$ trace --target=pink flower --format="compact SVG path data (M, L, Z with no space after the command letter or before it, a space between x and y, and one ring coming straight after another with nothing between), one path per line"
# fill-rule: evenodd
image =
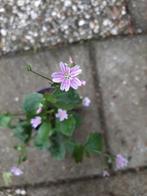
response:
M105 177L109 177L110 175L108 171L104 170L102 173L102 176Z
M90 106L91 102L91 100L87 97L85 97L82 102L83 106L88 107Z
M125 168L128 164L128 160L122 155L121 154L117 154L115 162L116 164L116 168L117 170Z
M33 128L37 128L41 123L41 117L37 116L35 118L31 119L31 124Z
M65 121L63 120L68 119L68 115L66 110L58 109L58 113L56 113L56 117L59 118L60 121Z
M69 62L70 64L74 64L73 58L70 56L69 58Z
M56 83L61 83L60 89L63 91L67 91L71 88L70 87L74 89L78 89L79 86L81 86L81 81L75 76L77 76L83 71L80 68L80 66L76 65L72 67L68 67L68 65L63 63L64 62L60 62L60 67L61 71L60 72L56 72L51 75L52 77L52 81Z
M84 86L86 85L86 81L85 80L81 80L81 85Z
M44 105L40 104L36 112L36 114L38 114L42 112L42 108L43 106Z
M16 175L14 176L19 176L23 174L23 171L19 168L15 166L13 166L10 170L11 174Z

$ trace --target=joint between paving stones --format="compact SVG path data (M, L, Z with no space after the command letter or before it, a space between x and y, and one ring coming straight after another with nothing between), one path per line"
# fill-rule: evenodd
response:
M99 115L100 125L100 127L104 136L104 141L106 150L105 150L108 155L111 155L111 152L110 147L108 141L108 136L107 132L108 130L106 122L104 106L103 99L103 95L100 83L99 75L98 71L96 67L97 62L96 55L96 50L94 45L92 44L94 43L90 43L89 46L89 53L90 65L92 68L92 73L94 80L93 80L94 82L95 94L97 102L97 111ZM108 164L110 170L112 168L112 164Z
M86 182L92 180L102 180L104 177L101 176L103 175L97 174L93 175L90 175L82 177L65 179L56 181L40 182L41 183L28 184L16 185L10 186L4 187L6 186L0 187L0 191L4 191L10 189L14 189L14 190L23 188L24 189L27 191L27 189L31 189L48 188L66 185L76 184L80 182ZM147 166L141 166L143 167L133 168L129 168L125 170L117 171L111 171L110 173L110 177L108 178L111 178L119 175L120 176L126 175L126 174L130 173L135 174L139 172L142 172L147 170Z
M115 39L118 40L116 39L121 39L129 37L134 37L142 35L147 35L147 32L142 31L144 32L140 33L135 32L132 34L120 34L116 36L112 36L112 35L108 37L102 38L94 38L87 40L85 39L78 41L73 42L72 44L68 43L62 43L52 46L46 46L39 48L38 48L35 50L34 51L32 47L31 49L27 51L21 50L5 53L7 54L0 54L0 57L3 58L10 57L10 58L15 56L18 55L37 54L36 53L45 51L59 48L64 47L70 47L71 45L75 46L74 45L83 44L85 44L83 45L88 44L92 45L91 42L96 41L103 41ZM131 18L131 22L133 27L134 27L134 23L136 23L132 20L132 16ZM131 13L128 14L132 15L131 14ZM129 10L127 11L129 12Z

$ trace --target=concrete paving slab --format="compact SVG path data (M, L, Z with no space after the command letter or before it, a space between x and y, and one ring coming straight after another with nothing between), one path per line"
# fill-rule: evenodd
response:
M38 78L30 73L26 74L23 70L24 70L23 64L30 63L33 65L34 69L43 73L48 76L54 71L58 70L58 64L61 60L63 61L67 61L69 56L72 56L78 64L82 66L83 72L82 78L86 79L87 83L86 87L81 88L81 95L87 96L91 99L92 103L90 108L85 111L85 118L84 125L80 129L80 133L77 134L77 138L81 141L87 136L87 134L93 131L100 131L99 120L99 116L97 112L95 93L93 85L93 80L91 67L89 61L87 45L76 45L71 47L55 49L34 54L30 53L23 55L17 55L13 57L9 57L1 58L0 63L0 88L1 92L0 101L0 111L2 112L8 110L14 112L20 111L19 107L22 102L22 98L24 94L36 90L41 87L48 87L48 82L42 80ZM89 175L97 174L103 170L106 166L103 161L103 158L94 157L86 160L81 164L76 165L72 160L68 159L64 161L56 161L51 158L48 153L40 151L41 152L37 152L32 148L29 153L29 160L22 167L24 175L19 178L15 178L13 181L13 184L21 184L28 183L33 184L38 182L55 181L59 179L72 178ZM1 161L0 159L1 172L9 169L12 165L16 157L14 151L9 148L13 145L11 136L8 131L1 130L0 135L0 153ZM2 179L0 177L0 185L3 185ZM15 101L17 96L18 103Z
M27 192L28 196L78 196L76 195L85 196L94 196L98 195L103 196L146 196L147 194L147 179L146 181L147 176L147 172L145 170L144 172L136 173L130 173L123 175L119 175L107 178L94 180L89 180L81 182L77 182L69 184L61 185L53 187L36 188L28 189Z
M97 69L99 73L101 90L102 90L106 122L108 134L108 141L112 152L115 154L121 153L130 159L129 163L129 167L133 167L142 166L147 164L147 83L146 79L147 75L147 36L137 36L133 38L115 39L94 43L95 44L97 63Z

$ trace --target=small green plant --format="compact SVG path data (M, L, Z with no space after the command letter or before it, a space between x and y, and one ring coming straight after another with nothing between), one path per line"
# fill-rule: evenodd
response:
M31 65L27 65L27 70L48 80L49 82L49 88L39 90L41 91L31 93L25 96L24 99L22 109L23 112L20 116L15 114L6 113L0 115L0 127L6 128L10 128L14 135L15 136L20 139L21 142L14 147L18 151L18 155L17 167L13 166L10 171L3 174L4 179L7 183L10 181L9 178L13 174L17 176L21 175L23 173L18 167L21 163L27 160L27 150L29 146L34 146L40 150L44 149L50 153L52 157L58 160L64 159L67 153L71 155L77 163L82 161L85 156L89 156L94 154L99 155L103 152L103 137L101 133L91 131L91 133L87 136L87 140L82 144L76 141L74 137L74 133L77 128L81 125L82 116L80 116L79 111L84 107L90 106L90 99L87 97L83 98L82 99L77 91L78 88L86 85L85 81L81 80L77 77L82 71L79 66L70 61L70 64L60 63L60 71L56 72L51 75L51 79L44 76L38 73L33 70Z

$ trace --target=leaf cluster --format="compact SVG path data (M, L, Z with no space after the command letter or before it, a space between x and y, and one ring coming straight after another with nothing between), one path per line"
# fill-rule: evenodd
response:
M76 163L82 161L84 156L89 156L92 154L100 154L103 150L103 138L101 134L97 133L93 133L89 134L85 143L81 144L75 141L74 137L74 133L76 129L80 126L81 122L79 115L77 111L81 106L82 101L79 95L75 90L71 89L67 92L60 91L59 85L53 84L49 89L36 92L27 95L24 99L22 108L24 113L24 116L15 120L16 116L9 114L4 114L0 115L0 127L13 129L12 130L15 136L20 139L21 143L20 145L15 146L15 148L19 153L19 163L26 160L27 156L26 149L28 146L33 144L36 148L40 149L44 149L50 152L53 157L58 160L64 159L67 153L71 155L75 159ZM56 114L59 108L66 110L68 114L68 119L61 122L56 118ZM41 123L36 129L32 128L31 120L37 116L41 116ZM40 105L42 106L42 110L38 115L36 112Z

